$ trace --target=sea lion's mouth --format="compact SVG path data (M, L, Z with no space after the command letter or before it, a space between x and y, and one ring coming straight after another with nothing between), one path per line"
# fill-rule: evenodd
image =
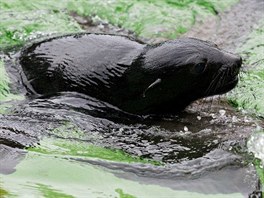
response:
M232 76L228 75L224 75L227 73L223 72L221 76L220 74L220 77L213 79L213 80L207 89L205 93L208 96L216 95L221 94L223 94L233 89L237 84L239 80L238 73L233 73L233 75Z
M237 84L239 80L238 76L234 76L236 77L232 80L228 82L221 88L223 93L225 93L229 91L234 88ZM222 94L221 92L220 94Z
M222 94L226 93L234 88L235 88L235 87L237 84L239 80L238 76L234 76L233 78L225 83L220 87L216 89L215 94Z

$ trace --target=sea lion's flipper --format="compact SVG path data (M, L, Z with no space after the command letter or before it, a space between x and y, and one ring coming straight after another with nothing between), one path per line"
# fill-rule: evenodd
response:
M161 83L161 79L159 78L157 79L153 82L153 83L149 85L145 91L143 93L143 97L146 97L146 92L150 89L156 86Z

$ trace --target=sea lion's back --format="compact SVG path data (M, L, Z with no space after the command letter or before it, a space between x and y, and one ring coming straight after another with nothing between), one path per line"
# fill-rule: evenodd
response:
M25 49L21 52L20 62L23 68L25 74L30 83L37 92L42 94L53 93L60 91L75 91L85 93L87 93L87 86L99 86L102 88L110 86L111 81L108 79L121 76L126 69L141 52L144 45L123 36L96 34L80 34L78 35L72 35L54 38L37 43L36 43ZM45 84L44 82L50 82L50 86Z

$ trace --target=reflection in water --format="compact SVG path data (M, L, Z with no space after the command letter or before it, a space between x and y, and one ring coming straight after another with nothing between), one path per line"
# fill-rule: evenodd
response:
M0 162L0 173L3 174L10 174L15 172L16 170L15 168L18 163L25 158L26 152L22 150L6 146L7 145L1 144L0 145L0 157L1 155Z

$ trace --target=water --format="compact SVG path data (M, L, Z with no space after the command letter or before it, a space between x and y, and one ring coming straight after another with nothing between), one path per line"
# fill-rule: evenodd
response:
M113 107L105 108L105 104L93 98L77 93L66 92L47 98L31 98L14 102L5 103L11 107L8 114L0 114L0 151L1 155L0 164L0 192L4 194L31 195L31 197L52 196L69 197L73 195L77 197L112 197L123 194L140 197L244 197L256 189L257 183L257 177L254 169L250 164L250 157L247 153L246 142L252 131L264 127L263 120L254 119L245 114L238 112L228 105L225 99L217 97L198 101L191 105L187 110L176 116L156 117L150 116L140 120L131 118L123 112ZM15 62L16 54L3 55L8 72L12 75L13 88L23 95L27 92L20 78L20 66ZM249 6L243 0L238 6L239 10L235 8L228 14L236 12L236 17L243 16L242 10ZM221 44L231 49L236 47L240 41L232 39L232 31L225 41L235 40L233 46L228 43ZM256 15L261 16L260 12L255 12L246 24L255 23ZM255 1L250 8L254 9L261 5L262 1ZM247 28L238 32L244 35L249 32ZM117 154L117 149L136 157L129 156L123 153ZM241 27L242 20L236 24L231 24L236 27ZM228 27L224 26L220 32L227 32ZM32 146L34 147L26 150L22 148ZM114 152L100 149L104 147ZM111 33L117 30L111 27ZM226 23L225 18L222 23Z

